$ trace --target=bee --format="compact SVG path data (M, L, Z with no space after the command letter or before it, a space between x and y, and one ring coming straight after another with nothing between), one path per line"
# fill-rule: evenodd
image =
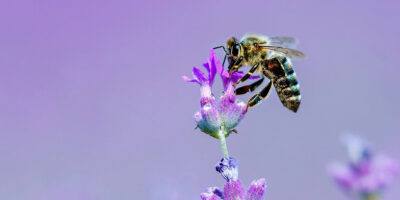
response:
M224 64L227 57L229 65L228 69L230 74L244 66L252 66L248 72L239 80L234 85L234 86L247 80L252 74L256 72L262 75L262 78L253 83L236 89L235 91L236 95L241 95L251 91L252 92L261 84L266 76L270 81L261 91L250 98L247 103L248 108L254 107L259 104L262 100L268 98L273 84L283 106L297 113L301 100L300 90L295 71L293 70L291 58L296 59L305 58L305 55L301 52L294 49L298 43L296 39L289 37L269 37L257 34L247 34L239 41L234 37L228 39L226 45L213 48L223 48L226 54L223 62Z

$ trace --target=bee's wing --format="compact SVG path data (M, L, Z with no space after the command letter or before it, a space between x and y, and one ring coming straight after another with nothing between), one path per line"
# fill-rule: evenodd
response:
M268 44L270 46L275 46L284 47L288 48L295 49L298 43L298 40L296 38L288 37L269 37Z
M297 50L282 47L274 46L259 46L262 48L268 50L280 52L285 54L289 57L295 59L302 59L306 57L305 54Z

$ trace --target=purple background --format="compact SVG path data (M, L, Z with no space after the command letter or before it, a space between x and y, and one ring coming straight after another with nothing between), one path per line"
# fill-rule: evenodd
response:
M314 1L257 1L245 3L238 1L51 1L6 1L0 5L0 199L14 200L37 199L79 200L180 199L199 199L199 193L209 186L223 186L224 180L214 171L213 166L221 157L218 141L196 130L192 116L199 108L199 91L197 85L185 83L180 75L190 75L192 66L200 66L208 56L210 48L224 44L227 38L234 35L240 38L246 32L262 33L271 36L295 36L300 40L299 49L307 54L308 59L293 62L301 85L302 102L299 112L295 115L281 105L276 94L248 114L238 127L239 135L232 135L228 140L229 153L240 160L240 177L246 186L255 178L266 177L268 184L266 198L271 200L308 199L338 200L345 198L326 174L326 165L333 160L346 160L345 152L338 139L343 131L349 130L368 138L378 150L400 158L399 138L400 118L398 75L400 17L398 1L351 1L343 0L331 2ZM394 200L400 197L400 179L386 192L385 200ZM219 77L215 83L220 87Z

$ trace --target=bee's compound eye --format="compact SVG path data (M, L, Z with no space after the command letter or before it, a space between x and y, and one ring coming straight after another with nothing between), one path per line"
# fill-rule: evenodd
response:
M232 55L234 56L238 56L240 51L240 46L241 45L237 44L233 46L232 49Z

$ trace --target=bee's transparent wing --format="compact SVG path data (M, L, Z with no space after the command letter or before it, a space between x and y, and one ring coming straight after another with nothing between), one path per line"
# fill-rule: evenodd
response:
M288 48L281 47L275 46L260 46L260 47L265 49L268 50L280 52L285 54L289 57L295 59L302 59L306 57L305 54L297 50Z
M268 44L266 45L272 46L276 46L288 48L295 49L298 43L298 40L296 38L288 37L269 37Z

